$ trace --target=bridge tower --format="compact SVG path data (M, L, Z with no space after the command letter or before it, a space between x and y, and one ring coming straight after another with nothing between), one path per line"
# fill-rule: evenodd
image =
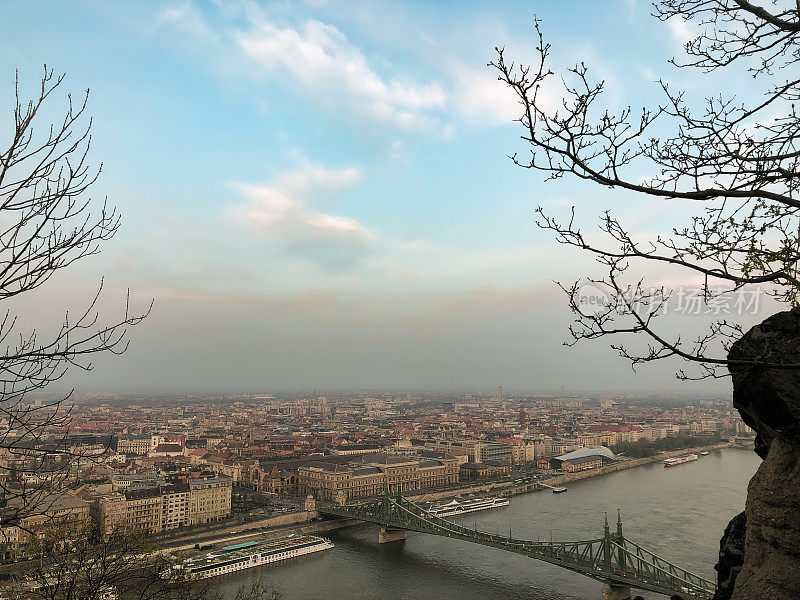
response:
M630 600L631 596L630 587L626 586L616 585L610 582L606 582L603 586L602 591L602 600ZM606 572L611 572L613 555L612 550L612 536L609 525L607 516L606 514L604 528L604 538L603 542L604 550L603 554L604 558L604 565ZM622 527L621 518L618 514L617 531L614 537L620 540L622 539Z
M380 544L406 540L406 531L400 528L387 526L382 526L380 530L378 540ZM391 491L388 483L384 491L384 496L383 500L388 503L391 499ZM396 492L396 496L395 500L399 505L403 500L399 487Z

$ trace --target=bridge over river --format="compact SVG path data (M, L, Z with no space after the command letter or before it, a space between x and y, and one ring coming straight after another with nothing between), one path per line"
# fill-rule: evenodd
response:
M604 600L621 600L630 596L630 587L671 596L675 595L686 600L695 599L708 600L714 596L715 583L675 565L624 537L621 518L618 516L615 530L610 529L607 517L602 537L577 541L534 541L515 538L468 528L430 514L423 508L399 495L394 496L387 493L375 500L351 505L319 503L317 507L321 514L359 520L382 525L380 540L386 542L403 539L407 530L462 540L519 554L564 568L602 582Z

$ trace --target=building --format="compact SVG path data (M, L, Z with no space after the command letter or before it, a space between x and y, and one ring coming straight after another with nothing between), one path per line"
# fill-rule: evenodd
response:
M576 439L560 439L551 441L551 450L552 454L559 455L571 452L572 451L580 449L582 446L581 442Z
M600 456L586 456L582 457L564 460L561 463L561 468L563 471L571 473L581 471L602 467L605 460Z
M126 499L123 493L117 492L100 497L93 506L95 514L93 515L101 530L104 536L108 536L116 529L126 527L128 520Z
M509 474L511 469L511 464L503 462L483 462L479 463L471 462L461 464L459 475L461 480L471 480L496 477L501 477Z
M254 465L251 469L248 476L248 483L251 488L258 491L273 493L285 493L297 486L297 476L294 470L282 470L276 465Z
M489 442L484 442L481 448L477 462L492 463L494 462L507 464L511 464L513 460L513 450L511 445L500 441L493 441Z
M603 446L595 446L589 447L581 448L555 458L557 458L563 461L569 459L580 458L588 456L599 456L609 460L614 460L615 456L613 452L610 448Z
M510 439L497 440L509 447L510 452L511 464L522 464L527 462L527 454L525 441L519 438L508 438Z
M114 473L112 476L112 486L115 491L124 491L157 487L166 483L164 477L160 474L154 471L147 471L142 473L128 472Z
M152 533L159 533L162 529L162 517L163 507L160 489L156 488L131 490L124 493L126 514L125 527L131 530Z
M365 458L363 462L343 465L319 463L298 467L298 484L301 490L322 499L345 501L375 496L386 490L403 493L453 484L458 481L459 467L459 459L449 457L429 458L417 456L402 456L380 453Z
M151 436L130 436L118 438L116 451L121 454L128 454L146 456L152 448L152 440Z
M203 454L198 452L190 454L190 461L194 464L201 464L206 466L211 470L230 478L233 484L238 484L244 482L245 478L249 476L249 472L255 461L248 461L236 460L219 455L208 453Z
M104 535L108 536L116 529L123 529L153 533L161 532L162 522L162 503L159 488L147 488L113 493L99 498L96 503L96 518Z
M484 444L484 442L478 440L464 439L436 439L428 441L424 444L426 448L433 449L451 455L461 454L466 453L469 461L479 461Z
M547 459L550 469L560 469L566 472L576 472L600 467L607 462L614 461L614 454L609 448L601 446L600 447L584 448L560 456ZM539 466L539 460L536 465Z
M44 495L36 500L35 505L26 506L21 498L15 497L4 509L9 520L14 523L14 514L21 509L29 515L19 519L18 524L10 525L0 528L0 553L5 558L17 553L27 543L35 538L43 538L50 532L60 529L67 535L85 534L85 528L90 524L90 507L88 503L72 494L60 494Z
M155 533L197 523L203 523L221 518L230 514L231 487L229 478L214 478L194 481L188 484L163 485L156 487L128 490L124 492L116 492L100 497L95 504L95 517L101 529L106 536L118 528Z
M196 479L189 482L189 525L203 523L218 520L230 514L231 508L232 482L229 477L220 476L210 478Z
M184 448L181 444L161 443L149 450L148 455L150 457L175 457L184 455Z
M189 508L190 486L187 484L178 484L160 487L162 502L162 530L174 529L189 524Z
M552 465L550 459L545 457L543 457L536 460L536 465L537 469L545 471L552 470Z
M331 453L335 455L349 455L372 454L381 451L381 446L376 444L351 444L337 447L332 449Z

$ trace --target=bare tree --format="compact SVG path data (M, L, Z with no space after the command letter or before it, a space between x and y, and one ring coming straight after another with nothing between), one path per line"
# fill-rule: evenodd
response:
M599 226L602 242L580 230L574 209L568 219L559 219L538 208L538 226L553 232L557 241L592 254L606 273L589 281L604 291L607 299L598 306L587 307L580 300L581 281L562 285L575 318L568 344L614 335L613 348L634 365L676 357L700 366L697 371L677 373L682 378L725 376L728 368L744 369L754 365L783 369L800 367L779 356L756 355L755 359L729 360L728 349L743 333L739 322L717 319L704 334L686 339L665 326L661 317L677 290L661 285L647 286L640 275L643 266L658 264L682 270L702 279L702 300L710 304L723 293L759 286L779 302L798 305L800 245L798 174L800 120L793 105L800 97L796 68L800 55L800 3L777 0L761 6L746 0L663 0L654 6L654 16L661 20L680 19L693 22L699 34L685 44L686 60L672 59L672 65L708 72L721 70L751 78L747 88L760 90L761 96L749 103L724 93L695 103L660 80L661 104L635 111L630 107L614 112L602 107L605 82L593 80L583 63L563 74L563 100L554 110L542 99L543 89L555 76L549 67L551 46L544 41L539 20L533 19L538 40L536 65L515 65L501 48L491 64L520 99L523 140L531 146L529 155L511 157L518 166L543 172L549 180L569 176L654 202L680 200L697 204L688 223L654 239L641 240L610 210L602 210ZM644 334L650 341L643 347L631 343L629 335ZM654 174L643 181L638 175L644 171Z
M209 597L211 586L204 582L197 582L178 577L162 577L163 572L173 564L167 556L157 553L144 533L118 529L108 536L101 536L89 524L73 522L62 526L49 528L43 536L32 536L24 551L29 558L23 563L25 580L5 585L3 589L4 595L13 599L40 600L90 600L116 597L127 600L198 600Z
M104 202L95 204L89 194L103 167L92 167L89 161L91 120L85 116L89 90L77 102L67 93L65 116L54 125L42 121L53 96L59 91L65 78L45 66L41 84L31 101L22 100L17 76L14 87L15 97L10 140L0 148L0 301L10 301L45 285L53 275L80 260L97 253L103 243L113 237L120 227L120 216ZM51 334L42 334L42 328L25 331L19 326L17 317L10 309L0 316L0 475L0 495L5 509L0 513L0 526L19 523L26 516L41 510L63 479L65 460L46 460L47 451L54 449L63 459L70 457L69 449L57 439L48 439L48 434L64 430L71 420L67 402L71 394L37 404L30 403L30 395L61 379L70 367L91 370L91 358L98 353L123 353L127 347L127 327L138 324L150 310L132 314L126 301L123 315L110 324L102 324L97 311L102 280L96 294L89 298L85 309L74 315L68 312Z
M21 565L25 580L0 586L0 591L11 600L102 600L113 597L123 600L224 600L213 580L193 579L176 569L177 559L170 554L157 551L146 533L118 527L108 535L101 535L97 529L84 523L74 521L57 528L50 528L45 535L31 538L25 550L28 559ZM237 587L234 600L279 600L284 597L280 591L260 578L255 577Z

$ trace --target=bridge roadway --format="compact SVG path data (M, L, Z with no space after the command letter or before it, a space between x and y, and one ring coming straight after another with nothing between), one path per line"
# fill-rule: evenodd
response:
M423 508L404 498L387 493L374 500L352 505L342 505L330 503L317 503L320 514L360 520L381 525L384 538L390 540L405 537L399 533L408 530L453 538L509 551L549 563L592 578L605 584L603 598L627 598L631 587L685 599L708 600L714 596L715 583L676 566L624 537L620 517L615 531L611 532L607 518L603 536L599 538L579 541L532 541L503 536L468 528L430 514Z

